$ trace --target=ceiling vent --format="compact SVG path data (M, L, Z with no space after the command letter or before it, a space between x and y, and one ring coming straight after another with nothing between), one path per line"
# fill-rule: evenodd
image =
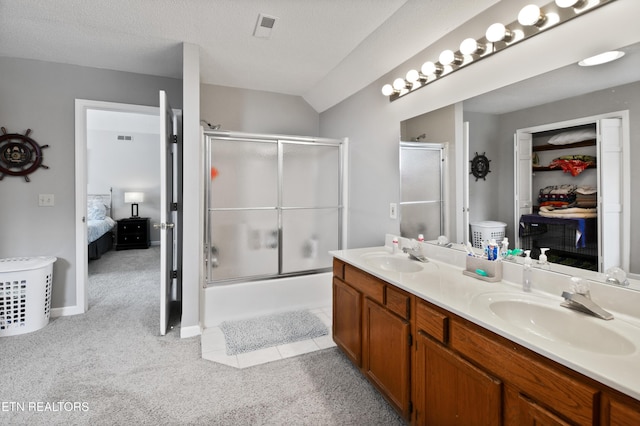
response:
M270 38L274 26L278 18L262 14L259 14L255 29L253 33L254 37L263 38Z

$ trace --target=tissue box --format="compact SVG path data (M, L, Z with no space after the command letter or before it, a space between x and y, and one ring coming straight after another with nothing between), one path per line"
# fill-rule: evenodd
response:
M502 261L492 261L482 258L467 256L466 261L466 268L463 272L464 275L470 276L488 282L496 282L502 280ZM487 272L487 276L483 276L476 273L477 268Z

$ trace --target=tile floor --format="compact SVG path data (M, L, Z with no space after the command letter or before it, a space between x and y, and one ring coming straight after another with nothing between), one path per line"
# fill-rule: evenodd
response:
M237 368L245 368L307 353L335 346L331 336L332 316L332 311L331 307L325 307L311 310L309 311L317 316L326 324L329 329L329 334L318 338L286 344L230 356L226 354L226 347L223 333L219 327L208 328L203 331L201 338L201 342L202 358L208 360Z

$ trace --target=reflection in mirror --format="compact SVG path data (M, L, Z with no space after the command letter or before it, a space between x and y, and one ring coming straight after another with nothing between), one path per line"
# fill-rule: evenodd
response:
M534 261L533 268L542 268L549 271L569 276L579 276L585 279L595 282L618 286L617 284L612 284L608 279L608 274L579 269L559 264L548 264L543 267ZM627 276L628 280L627 285L621 287L629 290L640 291L640 281L637 275L633 277ZM466 252L464 245L456 243L445 245L444 248L459 252ZM515 257L511 257L503 261L519 265L523 264L524 257L519 256ZM440 246L443 246L436 240L429 240L424 243ZM481 250L473 248L476 254L480 254Z
M510 241L516 241L519 224L516 218L515 187L514 135L518 129L525 129L548 124L627 111L629 116L629 129L626 137L631 147L624 160L632 165L640 159L640 151L633 149L636 135L640 134L640 84L637 70L640 66L640 46L634 45L620 49L627 54L619 60L608 64L586 68L573 65L464 101L464 121L469 123L469 150L483 152L494 157L491 175L487 181L469 182L469 199L470 221L488 219L474 216L474 212L490 212L492 218L508 223L508 234ZM640 208L640 199L630 196L630 183L638 180L640 171L633 169L629 172L630 182L622 180L623 191L629 200L621 216L622 224L613 235L624 257L617 266L629 265L625 269L632 274L640 274L640 239L632 237L638 234L640 225L630 220ZM552 265L563 272L583 275L582 271L560 265ZM614 176L620 170L608 170L606 176ZM602 220L597 226L607 226L606 220ZM601 268L601 274L607 268ZM624 241L624 236L631 241Z
M443 179L443 152L444 148L442 144L414 142L400 142L400 232L403 237L417 239L420 234L426 239L436 239L443 234L444 226Z

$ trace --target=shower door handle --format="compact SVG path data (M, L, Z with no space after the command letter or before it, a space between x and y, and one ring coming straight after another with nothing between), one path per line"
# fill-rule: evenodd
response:
M166 230L167 229L173 229L175 226L175 224L171 223L154 223L153 227L156 229Z

